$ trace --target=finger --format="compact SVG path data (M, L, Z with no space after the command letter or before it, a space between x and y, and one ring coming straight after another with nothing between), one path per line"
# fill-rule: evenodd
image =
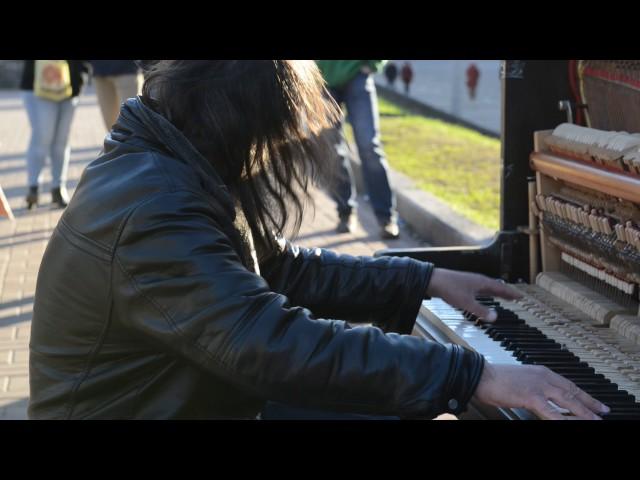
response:
M561 389L550 385L546 393L547 397L557 405L568 410L579 419L588 420L600 420L602 419L579 400L578 395L579 389L576 387L570 390Z
M610 408L601 402L597 400L587 393L580 389L577 398L593 412L599 415L602 415L610 413Z
M497 319L497 315L496 311L477 302L473 299L470 299L462 308L465 310L470 312L478 317L484 321L489 322L493 322Z
M578 400L593 412L600 415L610 413L610 408L587 393L578 387L572 382L557 374L549 371L550 375L548 380L551 385L566 391L574 392L577 399Z
M502 281L486 277L485 280L478 291L479 294L496 296L508 300L516 300L522 298L524 295L517 290Z
M527 408L532 411L540 418L544 420L566 420L567 418L559 412L552 406L551 406L543 396L537 396L532 402L531 406Z

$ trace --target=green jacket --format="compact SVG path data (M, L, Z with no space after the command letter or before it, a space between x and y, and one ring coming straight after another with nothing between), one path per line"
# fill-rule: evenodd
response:
M354 78L360 71L363 66L367 66L375 73L379 72L388 60L317 60L316 62L323 76L329 87L340 87L344 85Z

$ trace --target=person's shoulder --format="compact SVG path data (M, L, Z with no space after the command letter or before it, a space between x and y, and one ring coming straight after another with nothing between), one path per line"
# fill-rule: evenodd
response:
M152 158L148 159L153 162L153 166L159 170L164 176L165 181L169 185L171 190L193 191L199 193L204 193L202 186L203 180L193 167L184 161L182 161L167 153L159 151L153 151Z

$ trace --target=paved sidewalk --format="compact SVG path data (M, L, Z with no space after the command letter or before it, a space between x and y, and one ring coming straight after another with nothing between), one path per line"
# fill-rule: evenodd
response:
M28 375L28 346L35 288L39 265L49 237L62 212L44 204L35 210L27 211L24 202L26 190L26 171L24 154L29 140L30 128L19 91L0 91L0 182L14 212L15 222L0 218L0 419L25 419L29 392ZM404 239L382 243L377 237L377 226L372 213L366 202L360 210L360 225L354 234L335 234L333 230L337 221L332 201L320 192L315 192L316 210L308 214L298 239L299 245L330 248L355 255L369 255L379 249L389 247L415 247L421 244L404 231ZM75 187L85 166L99 154L105 133L95 96L89 93L82 96L74 119L71 138L72 152L69 173L70 194ZM41 202L49 202L49 170L46 166L41 197Z

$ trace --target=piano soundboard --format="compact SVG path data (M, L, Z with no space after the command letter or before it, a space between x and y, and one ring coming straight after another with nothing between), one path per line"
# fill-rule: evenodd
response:
M530 158L532 167L536 172L535 192L531 194L529 235L535 236L532 245L532 258L542 257L542 269L533 282L513 285L523 294L522 300L512 301L485 297L478 300L498 311L498 320L493 324L482 323L473 315L453 308L440 299L425 300L416 323L415 334L444 343L456 343L481 353L490 363L543 365L571 380L594 397L611 407L611 412L603 418L613 420L640 420L640 135L621 132L606 132L564 123L552 131L537 132L534 139L535 149ZM522 409L495 409L473 404L469 407L473 417L501 419L534 419L533 414Z

